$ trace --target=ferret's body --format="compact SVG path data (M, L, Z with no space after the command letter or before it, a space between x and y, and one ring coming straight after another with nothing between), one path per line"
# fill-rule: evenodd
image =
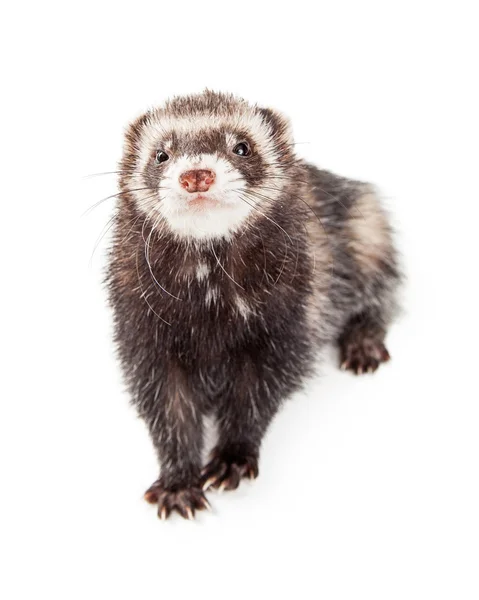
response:
M161 463L161 475L145 496L157 504L162 519L174 509L188 517L207 505L203 490L210 486L234 489L243 476L256 477L260 442L279 405L311 374L319 350L328 342L339 342L342 365L358 373L373 370L389 356L383 342L387 326L394 313L398 273L388 222L372 188L319 170L295 158L287 122L274 111L252 107L233 97L209 93L177 100L136 120L128 132L120 179L121 195L108 277L120 357L133 399L148 426ZM203 416L213 413L218 423L219 439L210 463L203 469L201 454L203 442Z

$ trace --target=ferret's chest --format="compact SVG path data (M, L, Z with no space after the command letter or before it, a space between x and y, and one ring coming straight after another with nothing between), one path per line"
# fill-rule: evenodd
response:
M287 252L283 244L277 247L261 243L259 247L249 247L241 252L236 244L228 248L211 246L200 251L169 252L167 248L144 261L140 255L138 292L142 294L143 310L153 314L161 320L154 325L158 332L156 339L159 345L172 354L216 361L227 355L236 348L260 344L267 338L282 336L291 326L296 326L309 289L308 281L309 265L299 253Z
M264 273L249 269L234 269L231 265L199 259L183 265L177 263L174 270L165 264L153 271L153 284L150 277L148 301L152 308L164 321L160 343L173 350L175 354L195 356L205 358L209 356L216 360L232 349L267 335L270 320L280 321L288 318L285 301L281 296L281 282L275 286L268 282ZM278 305L279 300L283 309Z
M208 253L171 260L165 257L147 265L142 278L154 296L155 301L168 310L173 312L185 322L204 319L212 316L223 321L239 319L245 321L259 314L261 308L271 294L271 284L273 277L264 266L264 262L259 265L256 260L247 262L238 257L234 260L219 256L213 250Z
M177 267L173 277L164 275L165 286L155 288L155 301L170 314L174 314L176 327L197 335L204 333L232 328L238 330L259 319L266 306L270 293L263 284L262 278L252 273L235 271L217 263L213 263L198 259L195 263ZM161 277L161 269L154 278Z

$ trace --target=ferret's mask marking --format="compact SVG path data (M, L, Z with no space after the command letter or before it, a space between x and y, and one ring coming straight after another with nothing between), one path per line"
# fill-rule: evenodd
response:
M276 185L267 178L277 173L280 167L278 157L278 140L273 129L256 109L250 108L237 114L223 116L203 114L186 117L173 116L161 111L150 113L137 128L129 150L134 152L134 175L129 183L139 209L148 216L154 227L160 231L166 226L180 237L202 240L228 238L242 227L249 217L254 218L254 212L261 214L280 193L270 189ZM207 201L197 201L198 195L187 191L181 186L180 176L188 170L212 170L216 175L215 181L208 191L201 194ZM234 148L245 140L251 148L251 155L243 157L234 154ZM154 160L159 150L166 152L169 158L160 164ZM261 182L266 182L268 189L261 190ZM145 185L150 189L137 190Z

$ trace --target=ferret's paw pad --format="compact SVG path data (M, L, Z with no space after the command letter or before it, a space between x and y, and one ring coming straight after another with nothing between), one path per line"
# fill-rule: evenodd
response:
M211 487L219 490L219 491L236 489L239 485L242 478L255 479L258 475L258 461L256 456L240 456L232 454L214 451L212 459L202 471L202 486L205 491Z
M158 480L145 492L144 497L147 502L158 505L158 516L162 521L168 518L172 511L176 510L183 518L192 520L194 519L196 510L210 509L210 506L200 487L196 487L172 489L165 488Z
M341 370L349 370L353 372L357 375L365 373L372 373L377 370L380 364L391 359L388 351L382 342L369 338L365 338L358 342L350 342L344 345L341 349Z

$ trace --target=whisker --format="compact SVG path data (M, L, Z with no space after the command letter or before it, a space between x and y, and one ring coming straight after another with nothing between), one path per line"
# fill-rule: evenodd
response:
M138 257L138 252L140 245L141 241L140 239L137 245L136 256L136 267L139 285L141 292L142 292L140 297L144 300L152 312L163 322L170 327L172 325L164 319L156 312L148 301L148 298L144 289L142 285L141 278L139 270Z
M217 262L217 263L223 271L233 283L234 283L239 287L244 290L245 290L245 288L235 281L232 276L228 273L219 260L219 259L214 249L214 245L212 242L211 247L211 249L214 256Z
M263 236L262 235L261 230L258 226L254 226L254 229L258 232L262 242L263 250L264 263L263 272L262 278L260 284L263 282L265 275L267 279L268 278L267 271L267 264L266 249Z
M148 190L154 191L151 187L145 187L141 188L134 189L121 191L106 197L99 201L94 204L81 214L81 218L92 212L92 211L104 202L110 199L118 198L125 194L132 192Z
M119 212L117 210L114 215L110 218L102 229L99 236L96 241L89 261L89 267L93 266L92 265L94 255L101 242L105 236L112 227L114 225L115 221L119 216ZM141 214L140 214L135 218L130 220L129 223L136 222L140 218ZM133 228L134 224L130 229L125 237L121 242L124 243L127 237L131 232ZM152 197L156 194L152 194L151 197Z
M293 193L287 192L288 194L289 195L300 200L313 214L316 218L320 224L326 236L329 238L329 235L321 219L312 206L305 201L301 196ZM272 191L278 191L280 192L283 191L279 188L274 188L276 187L271 188L264 186L261 187L264 189L269 189Z
M117 174L122 174L137 175L139 176L143 174L141 172L126 170L117 170L115 171L110 171L90 174L83 176L82 179L89 179L98 177L103 176Z
M248 202L245 198L241 198L254 209L258 211L263 217L270 221L280 229L289 239L292 245L292 240L288 233L273 219L271 219L263 213L252 204ZM288 246L285 241L285 249L286 251L282 263L280 271L273 285L275 287L281 276L283 272L286 262L288 255Z
M93 263L93 259L95 252L103 239L113 225L118 216L118 213L115 213L107 222L103 228L97 241L96 241L88 263L90 269Z
M178 300L182 300L181 298L171 293L162 286L158 281L154 275L150 260L150 245L151 237L158 223L162 217L160 214L151 227L147 240L145 240L144 235L144 227L147 221L146 219L144 223L142 229L142 237L145 244L145 250L144 248L146 262L152 279L161 290L173 298Z
M133 223L125 236L122 238L121 243L122 244L126 243L130 238L130 235L133 229L138 221L142 215L140 214L138 214L136 218L132 219L129 223Z
M273 219L272 219L260 211L253 205L247 202L250 206L256 210L265 218L270 221L275 225L287 236L290 241L291 242L293 241L292 240L288 233ZM262 197L273 202L275 201L254 191L250 190L247 191L243 190L238 193L242 194L246 194L246 195L250 194L254 196Z
M318 189L318 190L322 192L334 201L340 204L347 212L351 217L351 210L346 206L334 195L315 184L314 187ZM291 182L291 177L277 175L273 176L269 175L263 179L277 179L285 181ZM301 180L294 177L294 181L298 183L302 183L306 185L311 185L311 182ZM361 211L354 204L354 207L362 218L365 218Z
M292 194L292 196L297 198L302 201L309 210L314 214L321 226L326 237L329 249L330 254L331 268L331 275L334 271L334 262L332 249L329 235L325 227L320 218L306 201L298 195ZM268 202L273 207L277 202L265 195L250 191L251 193L258 196L261 200ZM277 191L282 191L278 190L274 189ZM305 227L306 233L307 231Z

